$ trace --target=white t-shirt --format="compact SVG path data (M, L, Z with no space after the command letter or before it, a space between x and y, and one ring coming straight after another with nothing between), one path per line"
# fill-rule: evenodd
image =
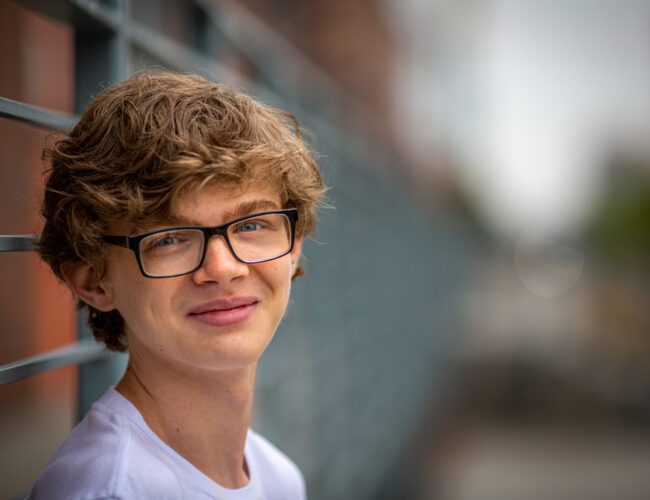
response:
M112 387L95 404L54 455L45 469L38 478L30 497L35 500L94 500L107 499L122 500L145 499L201 500L207 499L242 500L304 500L306 496L304 479L298 467L285 455L265 439L251 430L248 431L244 452L250 479L247 485L239 489L229 489L221 486L200 471L165 443L150 429L137 409Z

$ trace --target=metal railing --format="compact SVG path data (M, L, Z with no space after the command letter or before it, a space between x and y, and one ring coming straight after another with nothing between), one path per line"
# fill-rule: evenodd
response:
M36 106L0 97L0 117L8 118L27 123L48 129L59 131L66 131L72 128L76 122L78 118L74 116L67 115Z
M6 364L0 365L0 385L11 383L39 374L43 372L70 365L100 361L107 358L107 353L97 343L87 340L83 340L56 350L22 359ZM18 110L21 116L15 118L42 126L56 122L51 117L58 114L5 99L1 99L0 106L8 101L13 105L11 111ZM38 241L38 235L0 235L0 252L14 252L35 251ZM66 117L59 115L61 121L56 123L65 124Z

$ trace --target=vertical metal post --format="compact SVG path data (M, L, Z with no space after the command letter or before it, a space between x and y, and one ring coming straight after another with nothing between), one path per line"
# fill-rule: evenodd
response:
M97 32L91 29L86 29L82 26L77 26L75 33L76 68L75 79L75 105L77 113L81 113L91 97L105 87L126 77L127 69L128 48L124 33L125 25L128 21L128 0L115 0L107 3L109 7L117 12L122 22L117 30ZM126 362L126 355L114 355L107 359L80 365L78 369L78 419L82 419L94 401L100 397L109 385L117 381L124 369ZM92 334L88 325L86 313L79 313L77 323L78 339L92 338Z

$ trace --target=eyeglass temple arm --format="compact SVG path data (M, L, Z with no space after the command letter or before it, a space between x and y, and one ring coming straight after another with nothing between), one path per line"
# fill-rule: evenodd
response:
M107 235L109 236L103 236L102 239L104 242L115 245L127 248L130 248L129 241L128 237L124 236L113 236Z

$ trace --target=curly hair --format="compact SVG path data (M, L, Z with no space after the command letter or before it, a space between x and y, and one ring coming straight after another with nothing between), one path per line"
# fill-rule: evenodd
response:
M236 186L247 183L277 188L284 206L298 208L297 238L303 238L315 229L317 209L325 190L320 171L309 147L302 138L298 121L289 113L269 107L244 94L197 76L163 72L143 72L105 89L92 99L74 128L64 137L45 150L43 156L49 165L41 210L44 221L38 252L59 279L65 280L64 269L67 263L86 262L93 266L100 277L104 275L107 247L101 238L115 222L126 220L137 227L169 219L180 195L211 183ZM118 311L102 312L79 300L78 309L89 308L88 317L94 336L110 350L123 351L127 349L124 321ZM303 273L301 266L293 277Z

